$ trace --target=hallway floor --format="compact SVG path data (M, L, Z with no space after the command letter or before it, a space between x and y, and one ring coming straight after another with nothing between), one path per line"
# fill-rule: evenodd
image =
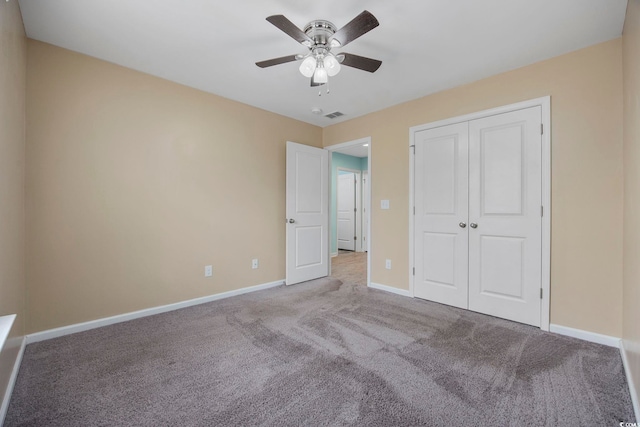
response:
M331 276L340 280L346 283L350 283L363 286L367 286L367 252L357 252L342 250L340 250L338 256L331 258Z

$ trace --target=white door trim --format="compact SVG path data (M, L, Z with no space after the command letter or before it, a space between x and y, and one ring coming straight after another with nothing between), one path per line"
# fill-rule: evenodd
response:
M367 247L368 237L366 234L368 232L369 214L367 210L369 205L368 200L369 193L367 192L368 184L368 170L366 171L362 170L362 206L364 210L363 212L364 214L362 219L363 223L362 232L362 238L360 247L360 251L367 251Z
M371 288L371 251L372 247L371 242L372 242L371 221L371 210L372 202L371 198L372 180L372 160L371 137L365 137L359 139L332 145L331 145L324 148L330 152L357 145L368 144L368 166L369 184L367 187L368 204L366 207L366 212L368 220L368 226L367 235L368 239L367 244L367 286ZM331 177L331 167L332 155L329 156L329 177ZM329 247L328 249L329 253L331 250ZM331 273L331 267L330 269L330 275Z
M544 214L542 218L542 246L541 287L543 293L541 303L541 329L549 332L550 318L550 279L551 247L551 131L550 96L543 97L456 117L411 127L409 131L409 178L410 182L409 195L409 282L410 295L414 297L414 278L413 274L414 268L414 209L415 205L414 196L415 187L414 176L414 169L415 155L414 150L416 133L425 130L510 112L537 106L541 106L543 131L542 138L542 203Z
M355 175L356 182L355 193L355 200L356 214L354 218L355 222L356 237L356 241L354 244L354 252L361 252L363 251L360 244L362 239L362 233L361 229L362 225L362 171L358 170L341 167L336 168L336 184L337 182L337 177L340 171L352 173ZM336 239L338 231L336 226Z

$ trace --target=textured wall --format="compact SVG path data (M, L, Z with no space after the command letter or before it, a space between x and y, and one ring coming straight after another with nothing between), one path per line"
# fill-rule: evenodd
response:
M321 147L323 129L43 43L29 40L27 84L27 282L29 315L28 332L38 331L283 279L285 275L285 150L287 140ZM204 265L213 264L213 278L204 278ZM260 269L251 270L251 258L260 258Z
M3 396L18 353L24 332L25 312L24 296L25 292L24 263L25 198L24 183L25 159L25 95L26 73L26 40L18 3L16 0L9 2L0 2L0 237L0 316L18 314L10 335L10 338L0 354L0 403Z
M551 323L619 337L622 333L622 214L623 207L622 138L622 76L621 39L611 41L399 105L323 129L323 145L327 146L368 136L372 136L372 282L404 289L409 289L409 249L408 245L409 215L409 163L408 140L410 127L521 101L550 95L552 115L552 214ZM390 199L391 210L379 210L380 199ZM392 259L394 268L390 271L384 268L384 259Z

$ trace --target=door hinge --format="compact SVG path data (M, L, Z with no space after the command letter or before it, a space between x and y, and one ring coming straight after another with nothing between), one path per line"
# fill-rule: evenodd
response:
M541 211L540 209L541 217L543 217L544 213L544 208L545 207L541 206Z
M354 208L354 212L357 212L357 208Z
M415 207L414 205L413 210L413 211L414 216L416 212Z
M544 124L541 124L540 127L540 131L542 136L544 133Z
M415 267L413 267L413 274L415 277Z
M354 241L357 240L357 236L354 236Z
M540 288L540 299L543 299L543 288Z

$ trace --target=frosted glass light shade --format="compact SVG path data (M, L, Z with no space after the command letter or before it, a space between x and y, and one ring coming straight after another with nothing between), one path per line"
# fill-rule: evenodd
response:
M332 55L329 55L325 57L324 62L324 67L327 71L328 75L332 77L338 74L340 70L341 66L337 59Z
M313 76L316 69L316 65L317 65L315 58L311 56L310 56L305 59L304 59L299 68L300 71L302 75L309 78Z
M316 68L314 75L313 73L315 83L323 84L328 82L328 75L327 70L323 67L320 67Z

